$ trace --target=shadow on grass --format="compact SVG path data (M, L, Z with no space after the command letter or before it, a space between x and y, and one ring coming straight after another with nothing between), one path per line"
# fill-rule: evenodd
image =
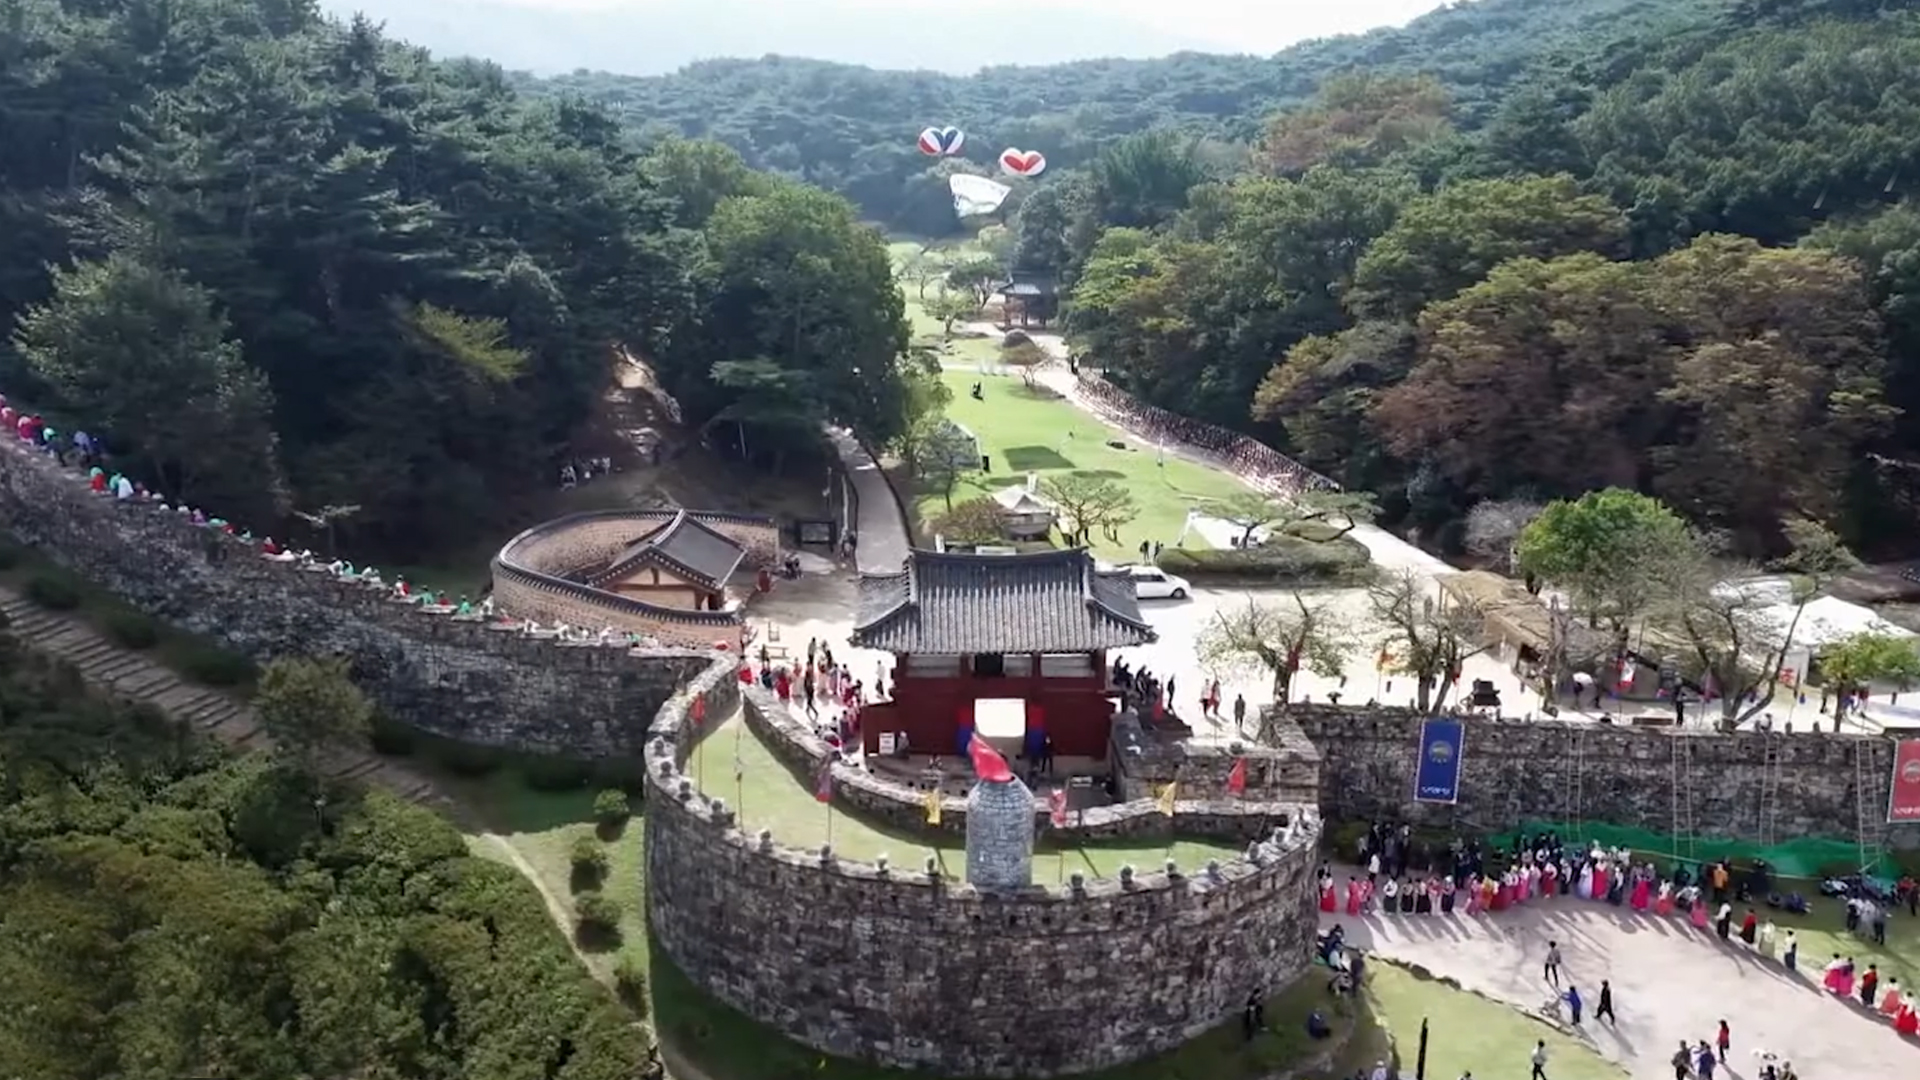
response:
M1103 469L1076 469L1072 471L1072 475L1092 480L1130 481L1131 477L1126 473L1117 470Z
M623 935L618 927L589 922L581 922L577 927L574 934L574 939L579 948L587 953L602 954L617 951L623 943Z
M1047 471L1069 470L1073 468L1073 462L1051 447L1029 445L1005 448L1000 455L1008 469L1015 472Z
M570 868L568 884L570 893L577 895L600 890L607 875L605 871L596 867L575 863Z
M1337 998L1328 991L1324 970L1315 968L1292 986L1265 999L1264 1027L1249 1040L1237 1010L1182 1047L1123 1066L1078 1075L1086 1080L1251 1080L1283 1073L1308 1076L1347 1076L1393 1054L1391 1044L1368 999ZM786 1080L797 1076L822 1080L938 1080L938 1073L894 1069L824 1054L792 1041L713 998L690 982L654 939L649 941L648 974L655 1030L665 1050L670 1071L678 1058L707 1080ZM1333 1031L1329 1038L1316 1040L1306 1034L1307 1015L1318 1010Z

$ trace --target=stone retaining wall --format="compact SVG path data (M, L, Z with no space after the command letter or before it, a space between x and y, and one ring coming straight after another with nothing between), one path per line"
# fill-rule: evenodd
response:
M1766 843L1811 837L1854 839L1863 806L1870 847L1884 840L1903 848L1920 846L1920 826L1886 824L1895 743L1887 737L1837 734L1729 734L1561 721L1467 720L1458 805L1413 804L1412 793L1421 717L1407 710L1294 704L1287 712L1322 753L1322 807L1328 817L1345 820L1396 819L1496 832L1529 820L1586 820L1639 828L1662 834L1682 833Z
M591 757L639 752L652 714L690 677L715 663L712 652L566 644L393 599L387 590L342 582L329 573L263 559L256 548L151 503L118 501L90 492L81 476L7 438L0 447L0 522L20 540L153 615L262 661L285 655L339 655L351 658L355 680L394 718L431 733L477 744Z
M1255 846L1253 856L1171 877L1162 872L988 897L959 881L930 876L922 864L878 866L780 846L769 834L744 835L725 802L702 795L684 769L691 737L684 711L697 687L663 707L646 752L648 919L661 947L698 986L806 1045L840 1055L957 1076L1044 1077L1108 1067L1172 1048L1234 1016L1255 987L1283 988L1308 970L1317 924L1315 873L1319 821L1308 811L1289 841ZM836 769L836 797L852 801L865 788L853 769ZM749 689L743 711L768 731L769 704Z

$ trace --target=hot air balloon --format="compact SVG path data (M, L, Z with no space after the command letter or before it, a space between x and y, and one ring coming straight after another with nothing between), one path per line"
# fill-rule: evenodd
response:
M926 128L919 136L918 147L922 153L931 156L953 156L960 152L964 144L964 133L959 129L951 126Z
M1002 169L1010 175L1025 177L1034 177L1040 175L1046 167L1046 157L1037 151L1024 151L1010 147L1002 151L999 159Z
M1011 189L1004 185L984 177L968 174L954 174L948 179L956 214L962 218L981 216L990 214L997 210L1008 196Z

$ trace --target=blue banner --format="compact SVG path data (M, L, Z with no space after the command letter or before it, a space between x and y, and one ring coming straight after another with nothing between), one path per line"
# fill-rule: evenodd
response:
M1431 719L1423 722L1420 734L1420 743L1414 783L1415 802L1454 804L1458 801L1465 725L1459 720Z

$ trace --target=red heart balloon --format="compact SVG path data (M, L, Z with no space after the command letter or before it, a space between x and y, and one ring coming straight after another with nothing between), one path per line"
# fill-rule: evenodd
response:
M1045 157L1037 151L1025 151L1009 148L1001 156L1001 164L1009 172L1023 176L1034 174L1045 167Z

